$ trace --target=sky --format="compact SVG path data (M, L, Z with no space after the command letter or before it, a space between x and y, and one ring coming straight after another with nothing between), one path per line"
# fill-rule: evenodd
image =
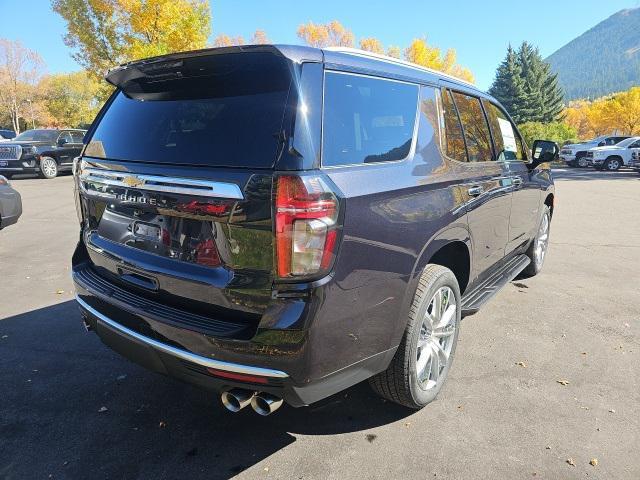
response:
M356 39L373 36L382 41L385 46L394 45L404 48L415 38L426 37L429 43L442 49L455 48L460 64L471 69L480 88L487 89L492 81L497 67L504 56L508 44L517 45L526 40L539 47L541 54L545 57L619 10L640 6L640 0L468 0L366 0L325 0L310 2L298 0L211 0L213 38L219 34L241 35L248 41L256 29L264 29L273 43L301 43L296 34L297 25L308 22L323 23L336 19L354 32ZM80 69L63 41L65 25L61 18L51 10L50 0L0 0L0 38L22 41L25 46L38 52L45 61L49 73L69 72Z

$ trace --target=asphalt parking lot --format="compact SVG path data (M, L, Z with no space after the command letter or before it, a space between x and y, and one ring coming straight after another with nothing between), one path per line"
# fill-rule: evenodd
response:
M104 347L94 334L85 332L74 304L68 264L79 233L69 175L52 180L16 179L13 184L23 195L24 213L18 224L0 233L0 479L149 479L200 478L315 479L378 478L393 479L460 478L640 479L640 175L636 172L601 173L590 170L558 170L557 175L557 203L551 231L551 246L543 273L534 279L514 281L478 314L463 321L456 359L440 398L420 412L411 412L377 398L364 383L306 409L285 407L266 419L247 409L237 414L228 413L212 395L141 369Z

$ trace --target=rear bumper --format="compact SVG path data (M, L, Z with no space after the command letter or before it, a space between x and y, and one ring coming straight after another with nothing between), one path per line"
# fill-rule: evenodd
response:
M17 222L22 213L22 205L20 193L12 189L8 189L6 192L4 188L0 193L0 228L4 228Z
M385 369L395 354L395 348L374 355L317 378L313 378L318 366L307 352L324 348L329 356L333 353L322 344L322 337L311 344L312 335L307 331L283 331L271 330L258 334L249 340L232 340L217 338L174 326L123 308L121 304L113 303L84 282L78 268L74 268L73 275L78 303L86 325L96 332L105 344L123 356L150 370L173 377L209 390L220 392L236 387L270 393L284 399L289 404L295 407L308 405L347 388ZM249 379L236 380L237 375L257 377L255 382Z

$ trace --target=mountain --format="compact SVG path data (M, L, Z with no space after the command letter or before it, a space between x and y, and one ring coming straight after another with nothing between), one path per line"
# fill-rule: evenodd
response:
M633 86L640 85L640 8L621 10L562 47L546 59L551 65L553 71L558 73L559 83L564 90L566 100L581 98L597 98L610 93L626 90ZM572 21L569 17L563 21Z

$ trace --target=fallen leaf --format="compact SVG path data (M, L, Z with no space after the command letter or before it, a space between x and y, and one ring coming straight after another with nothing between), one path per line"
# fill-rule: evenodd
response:
M569 381L565 380L557 380L556 382L564 386L568 385L569 383Z
M528 286L523 283L514 282L513 285L519 288L529 288Z
M108 411L108 408L104 406L103 406L97 411L100 413L102 413Z
M520 366L524 368L527 368L527 364L521 361L515 363L517 364L515 365Z
M611 409L610 408L609 413L615 413L616 412L615 409Z
M64 290L57 290L56 293L57 294L59 295L64 293Z
M372 443L377 437L377 435L373 434L367 434L366 436L366 440L370 443Z
M269 470L269 467L265 467L264 470L266 472L270 471Z
M589 464L593 466L597 466L598 465L598 461L597 458L592 458L589 463Z
M551 446L546 446L545 448L548 450L552 449L551 448Z
M463 405L459 405L458 407L457 405L457 409L462 410L464 409Z
M566 461L566 463L572 466L575 466L575 463L573 459L572 458L568 458Z
M411 422L407 422L403 425L405 425L405 427L409 427L411 424Z
M587 352L581 352L581 355L587 355Z

